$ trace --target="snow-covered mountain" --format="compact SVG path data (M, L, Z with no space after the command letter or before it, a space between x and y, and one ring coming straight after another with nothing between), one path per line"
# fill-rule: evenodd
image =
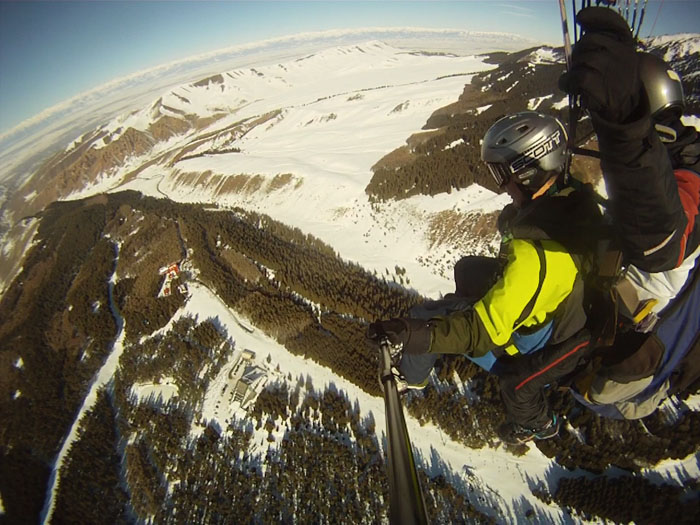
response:
M666 61L672 64L675 71L680 74L684 82L684 96L692 114L700 113L700 84L697 79L700 74L700 70L698 65L700 54L700 44L696 34L680 34L678 35L666 35L653 38L648 41L648 46L651 51L656 53Z
M432 234L440 217L449 212L470 225L489 221L483 216L501 208L506 201L485 191L488 177L477 159L460 160L478 150L465 142L460 128L472 126L477 141L487 124L508 111L527 109L563 111L567 99L554 88L564 60L561 51L542 46L506 56L468 55L417 48L401 48L376 40L313 52L262 65L227 70L168 90L140 109L125 113L75 139L23 182L20 189L8 193L10 200L4 204L0 235L13 227L11 246L25 247L28 235L18 221L57 199L86 197L104 191L131 189L184 202L214 202L226 206L238 205L265 213L330 243L344 256L370 269L383 270L382 261L394 258L407 268L418 291L435 296L449 286L451 259L441 264L448 250L492 251L493 237L477 248L469 238L443 249ZM394 170L439 156L453 165L444 186L430 193L432 198L417 198L395 205L390 201L374 211L366 198L375 173L391 178ZM697 34L652 39L648 46L668 59L687 76L689 109L696 107L698 47ZM387 249L364 256L357 249L376 228L387 239ZM0 279L6 280L15 265L0 259ZM471 48L494 43L485 35L477 35ZM424 240L416 245L398 242L407 237ZM392 34L396 41L411 36L400 32ZM470 83L478 75L479 92ZM17 259L17 250L6 249L7 254ZM413 176L396 173L396 180ZM510 46L518 39L504 38ZM462 191L447 194L451 187Z
M441 29L405 28L366 28L353 30L336 30L299 34L241 45L187 58L133 74L80 94L39 114L0 136L0 184L8 184L13 188L36 170L49 154L84 133L91 131L117 115L137 110L148 104L172 87L192 82L236 68L255 67L282 62L334 47L347 46L373 40L380 40L404 49L418 49L430 52L451 52L462 55L476 54L495 50L510 51L537 44L517 35Z
M381 39L338 46L224 70L164 90L142 107L119 115L70 142L12 192L4 208L3 276L4 281L2 340L8 343L1 360L3 408L56 402L59 443L41 443L39 459L9 435L14 461L25 460L46 479L46 493L38 495L44 519L66 511L60 490L79 490L76 465L96 454L79 441L116 443L122 470L102 472L132 487L132 507L143 521L159 514L158 500L174 505L186 494L215 489L213 477L197 488L190 454L203 453L214 472L224 472L229 459L238 471L254 470L264 486L256 494L281 492L274 470L294 439L294 423L343 446L368 462L356 472L374 482L372 449L383 445L384 420L381 399L318 358L309 358L295 346L296 335L351 333L376 311L354 313L343 301L358 292L342 278L360 270L369 290L380 281L385 291L434 297L453 291L452 264L465 253L493 253L498 245L494 216L509 200L477 183L480 167L465 160L479 142L462 134L465 125L481 125L512 109L560 110L567 103L552 81L564 67L560 50L540 46L515 53L464 54L453 48L439 53L439 46L401 47ZM473 448L449 436L452 429L409 416L408 423L420 466L430 478L434 501L460 501L498 522L587 522L550 500L559 479L593 477L533 445L520 458L489 441L489 428L473 428L483 448ZM407 165L463 159L454 169L468 178L455 176L440 192L406 190L407 198L379 199L368 190L377 172L404 177ZM680 494L700 476L696 454L638 468L628 479L674 486ZM236 226L285 254L317 246L330 270L324 277L275 259L268 245L245 252ZM274 393L288 388L291 415L269 408L254 417L240 403L258 387L261 369ZM564 431L588 455L602 433L614 440L622 425L584 432L575 420ZM435 388L474 402L485 396L481 383L445 377ZM163 298L165 284L157 270L177 260L188 288ZM663 420L696 425L697 400L664 406ZM274 310L259 297L283 295L291 328L268 330ZM329 300L306 282L300 284L289 276L296 271L313 279L340 279ZM48 326L39 343L53 349L42 363L40 351L28 352L31 319ZM698 35L663 41L680 61L697 50ZM335 423L323 401L333 395L350 406L342 414L362 421ZM0 510L12 507L17 488L0 484ZM44 215L56 221L34 236L42 223L39 211L55 200L63 201ZM246 384L234 379L252 354L256 364ZM216 521L212 503L183 515ZM41 423L27 424L13 413L11 427L31 435ZM40 368L48 376L40 396L33 392ZM290 227L283 238L264 216ZM333 252L349 266L340 271L327 252ZM627 466L639 460L619 452L619 463ZM365 509L382 508L379 500L360 502ZM189 358L172 364L168 357L180 351ZM244 454L233 447L248 435ZM662 429L650 447L668 438ZM126 189L162 200L140 199ZM31 261L19 258L33 245ZM105 325L112 329L110 338L101 340ZM71 376L70 388L61 387L61 379ZM101 427L102 418L122 422ZM611 466L602 476L620 474ZM260 301L260 316L250 313Z
M220 205L238 205L267 213L331 244L345 257L371 269L382 270L394 261L406 265L414 282L428 280L423 293L436 294L446 290L450 276L445 272L422 271L420 260L438 261L442 256L427 233L430 223L447 210L463 217L471 212L488 213L503 206L505 201L477 186L459 194L419 199L414 203L384 207L382 220L375 220L364 190L372 176L372 166L387 153L403 145L411 134L417 133L435 110L455 101L474 73L492 68L482 57L412 52L375 41L337 48L262 67L232 70L170 90L144 109L120 116L71 143L62 154L57 154L18 191L8 209L15 216L28 208L40 209L57 198L79 198L105 191L131 189L184 202L215 202ZM373 230L386 237L386 242L366 256L360 254ZM402 236L413 240L400 244Z

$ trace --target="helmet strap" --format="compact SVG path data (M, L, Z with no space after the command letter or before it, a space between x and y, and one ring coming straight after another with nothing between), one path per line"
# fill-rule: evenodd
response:
M548 179L532 196L533 200L547 193L552 187L558 179L559 175L554 175Z

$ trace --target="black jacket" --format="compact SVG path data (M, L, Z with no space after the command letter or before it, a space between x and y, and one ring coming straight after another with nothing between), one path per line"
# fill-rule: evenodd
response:
M682 241L688 222L681 201L669 153L653 128L651 119L647 116L626 124L609 123L593 113L594 128L598 136L602 168L610 200L608 209L626 262L648 272L656 272L670 270L696 249L700 240L700 228L694 228L686 242Z

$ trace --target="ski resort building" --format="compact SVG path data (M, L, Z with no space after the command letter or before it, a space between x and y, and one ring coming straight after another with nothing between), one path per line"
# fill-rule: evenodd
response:
M229 383L232 393L232 402L239 403L244 410L248 408L266 385L268 376L268 370L261 366L255 363L255 353L249 349L245 349L229 373Z
M174 262L159 269L159 274L165 276L163 283L157 297L167 297L171 295L173 291L173 281L179 278L180 274L180 263ZM186 287L185 292L186 294Z
M253 365L246 369L244 376L239 380L234 390L234 402L239 402L242 409L247 409L250 404L255 400L264 387L267 382L267 371L257 365Z

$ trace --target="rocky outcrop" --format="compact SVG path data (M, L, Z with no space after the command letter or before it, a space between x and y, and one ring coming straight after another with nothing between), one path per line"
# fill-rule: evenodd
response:
M151 150L156 142L151 133L129 128L117 138L110 141L108 136L103 132L91 136L69 152L63 152L54 156L40 168L30 182L14 195L10 209L21 216L34 214L53 202L93 184L100 178L113 172L121 166L128 157L142 155ZM165 124L160 132L165 137L168 128ZM107 143L102 147L97 147L101 143Z
M68 168L58 175L56 182L57 186L70 192L81 188L93 182L98 175L110 173L123 164L128 157L141 155L151 150L153 146L157 141L148 133L129 128L118 138L101 149L91 148Z
M219 74L201 80L194 83L193 82L193 86L198 87L205 87L212 83L217 84L221 84L224 82L223 75Z
M191 125L188 121L169 116L162 116L157 121L150 125L148 130L154 140L157 142L165 141L174 136L183 134L191 129Z

